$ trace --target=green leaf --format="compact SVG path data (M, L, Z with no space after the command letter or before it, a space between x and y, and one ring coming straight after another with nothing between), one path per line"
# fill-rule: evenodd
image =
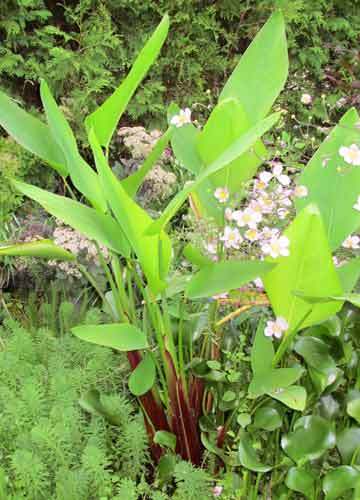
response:
M46 239L31 242L0 246L0 256L14 256L35 257L50 260L58 260L71 261L76 259L76 256L67 251L61 247L57 246L53 241Z
M322 144L303 171L298 183L308 188L308 196L301 198L297 198L296 207L299 212L307 203L317 203L324 221L325 229L331 249L334 250L339 247L348 235L358 229L360 225L360 212L353 208L359 194L360 176L360 168L345 163L339 152L340 146L348 146L353 143L357 143L359 139L359 130L355 127L359 120L359 116L355 109L350 109L342 118L339 123L332 131L329 136ZM323 161L327 162L325 167Z
M249 434L245 431L241 431L240 436L240 441L238 449L238 455L240 463L242 466L252 471L264 473L270 471L272 468L272 466L265 465L260 462L253 447Z
M305 389L300 386L294 385L283 389L269 394L268 395L277 400L281 402L290 408L299 411L303 411L306 406L306 397L307 395Z
M109 412L106 407L105 408L101 401L101 396L99 391L95 389L91 389L82 396L79 400L79 405L86 411L92 414L101 416L105 418L109 423L116 426L120 426L122 424L121 419L116 415Z
M141 361L132 372L129 378L129 382L128 383L130 392L136 396L140 396L145 394L153 387L155 380L156 372L156 368L151 354L147 352Z
M98 177L96 173L83 159L79 154L75 138L68 122L54 99L46 82L42 79L40 88L41 98L46 114L50 129L61 149L66 159L67 168L70 174L71 179L75 186L93 205L96 208L103 212L106 212L106 202L103 196Z
M348 402L346 408L348 415L355 419L359 424L360 422L360 397L359 397Z
M171 451L175 451L176 445L176 437L174 434L167 431L157 431L154 436L154 443L155 443L165 448L167 448L171 450Z
M103 214L92 208L86 206L78 202L65 197L54 194L40 188L24 183L17 181L13 181L13 184L17 190L40 204L46 211L91 239L95 240L99 243L126 257L130 257L130 246L120 226L111 216Z
M301 329L326 319L337 312L341 308L341 304L335 301L329 303L312 305L294 295L293 291L300 291L305 295L341 295L342 291L339 279L333 263L322 220L318 210L315 206L309 205L296 217L284 234L290 241L290 256L268 260L277 263L276 267L264 276L263 280L267 294L276 316L284 317L288 323L290 332L302 322Z
M281 445L287 455L299 465L319 458L328 450L334 447L336 442L335 436L331 424L321 417L311 415L298 419L295 424L293 432L282 437L281 441Z
M22 109L11 99L7 95L0 91L0 124L15 140L19 144L32 153L38 156L58 172L61 176L65 177L68 175L68 171L65 158L61 149L54 139L48 126Z
M341 302L342 303L346 301L349 302L358 307L360 307L360 294L352 293L347 294L342 296L311 296L305 295L300 292L294 292L294 296L295 295L310 303L314 304L319 303L325 303L335 301Z
M193 299L195 298L208 297L237 288L256 278L263 276L272 269L274 265L266 262L258 261L241 261L229 260L210 264L203 267L200 270L190 281L187 288L187 296Z
M354 463L358 465L360 464L360 427L350 427L342 430L337 436L337 447L340 453L342 459L342 463L346 464L350 464L353 459L355 453L356 457Z
M279 113L274 113L254 126L237 140L218 158L214 162L199 173L194 181L177 194L168 205L159 219L156 220L148 230L148 234L156 234L164 227L180 208L185 201L188 195L199 187L203 181L213 174L221 170L243 154L266 132L277 122L280 116Z
M350 260L344 264L337 268L338 275L343 289L345 293L351 293L354 288L359 280L360 276L360 257L357 257Z
M176 459L174 455L172 454L168 454L166 455L162 455L159 461L157 468L157 474L160 482L162 483L170 481L173 476L176 463Z
M356 489L359 487L360 477L360 472L356 469L352 467L346 466L340 466L336 468L328 471L323 481L323 491L325 495L325 500L334 500L339 498L343 498L344 493L349 490Z
M260 120L268 113L276 98L284 86L288 72L288 64L287 47L284 21L281 12L277 11L270 18L262 28L242 56L237 66L225 85L220 95L220 101L230 98L236 98L244 107L246 113L252 124Z
M297 467L291 467L288 472L285 482L286 486L293 491L301 493L306 497L311 499L314 498L314 494L315 482L316 478L315 474L304 469Z
M81 339L95 344L112 348L121 351L130 351L148 348L148 342L145 334L137 328L127 323L113 323L115 324L92 325L84 325L75 327L71 329L72 333Z
M251 351L251 367L254 375L266 373L272 371L272 361L274 357L274 349L272 339L264 335L265 321L261 320L258 325L253 345Z
M171 126L162 136L157 142L146 159L139 169L131 175L121 181L123 187L130 197L134 198L138 190L143 182L145 178L148 173L159 159L164 151L169 142L174 129Z
M206 265L212 264L213 261L209 258L208 257L203 255L198 248L191 244L187 244L184 248L183 250L183 254L185 258L191 262L191 263L200 267L202 267Z
M144 234L152 223L152 219L126 192L119 181L112 172L107 162L92 130L90 130L89 139L94 155L101 182L109 204L122 229L123 233L126 234L131 246L136 254L151 289L155 295L167 287L165 279L169 269L171 257L171 243L169 238L164 232L151 236Z
M255 374L249 386L249 392L253 398L266 394L280 393L284 388L288 387L298 380L302 375L304 371L302 367L298 366L298 367L274 369L270 371L265 371Z
M276 408L269 406L264 406L257 409L254 416L254 420L253 424L255 428L266 430L271 432L281 427L282 423L282 419L281 416Z
M130 100L141 82L156 59L167 36L169 27L169 18L166 14L160 23L137 57L129 73L123 82L105 102L90 115L85 119L85 125L88 132L93 128L98 141L103 146L107 148L118 122Z

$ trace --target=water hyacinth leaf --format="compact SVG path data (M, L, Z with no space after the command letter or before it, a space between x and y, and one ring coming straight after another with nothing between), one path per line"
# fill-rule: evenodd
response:
M360 472L356 469L352 467L344 465L328 471L323 481L323 491L325 495L325 500L334 500L339 498L343 498L343 494L348 491L354 489L358 490L360 482ZM353 498L359 498L357 495Z
M153 148L143 163L136 172L135 172L121 181L123 187L130 197L134 198L138 190L141 186L146 176L160 158L169 142L174 129L171 126L158 140Z
M293 491L301 493L306 497L310 499L314 497L315 489L315 484L316 478L315 474L303 468L297 467L291 467L288 472L285 481L286 486Z
M357 257L350 260L344 264L337 268L337 270L344 293L351 293L360 278L360 257Z
M156 59L167 36L169 27L169 16L165 15L150 38L140 52L132 66L131 70L124 80L111 96L106 99L105 102L86 118L85 125L88 132L93 129L99 143L106 148L107 148L116 127L130 100L141 82Z
M65 177L69 174L66 164L66 160L60 147L54 138L48 126L22 109L10 98L0 90L0 124L15 141L29 151L39 157L58 172L61 176Z
M360 423L360 396L351 400L347 403L346 410L349 416L351 416L358 423Z
M252 127L249 131L244 134L229 147L220 157L199 173L194 181L190 183L172 199L162 214L152 225L148 230L148 234L155 234L162 230L183 204L190 193L197 189L205 180L228 165L243 154L266 132L278 121L280 114L274 113Z
M321 213L329 243L332 250L338 248L349 234L356 231L360 226L360 212L354 208L359 195L360 175L360 169L356 166L347 164L339 153L340 147L358 143L359 137L359 130L355 127L359 120L359 116L355 109L350 109L342 118L337 126L333 129L328 138L324 141L301 174L299 184L306 186L308 190L308 196L296 199L296 207L299 212L307 203L316 203Z
M76 259L76 256L59 246L58 246L52 241L48 239L43 239L30 242L10 245L0 246L0 256L6 256L33 257L42 258L48 260L55 260L72 261Z
M120 426L122 422L120 417L108 411L106 407L102 404L101 399L101 395L99 391L95 389L91 389L84 394L79 400L79 405L86 411L92 414L98 415L103 417L111 424L116 426Z
M170 449L171 451L175 451L176 445L176 437L173 433L166 431L157 431L154 436L154 443L166 448Z
M213 162L236 140L250 128L250 123L243 106L238 100L231 98L222 101L214 108L203 129L197 137L197 149L204 165L207 166ZM254 153L250 150L232 162L225 168L221 171L212 175L209 179L213 187L212 193L218 187L222 187L226 186L231 193L235 193L242 187L243 183L247 181L253 177L263 158L265 159L267 153L265 148L259 139L254 145ZM216 204L217 200L212 196L212 203ZM218 133L221 128L221 134Z
M297 366L299 367L273 369L270 371L266 371L255 374L249 386L249 394L253 397L257 397L266 394L271 394L280 392L285 388L290 386L300 378L304 372L303 367Z
M17 181L13 181L14 187L23 194L37 202L49 213L89 238L126 257L130 257L130 246L119 224L109 215L104 214L71 199L51 193L47 191L32 185Z
M269 111L275 100L284 86L288 72L288 58L284 19L280 11L276 11L269 19L258 33L241 58L238 64L222 90L219 98L220 102L228 98L234 98L240 101L243 106L248 117L252 124L262 119Z
M261 261L255 261L247 260L241 261L229 260L210 264L203 267L200 270L190 281L187 288L187 296L193 299L198 298L207 297L229 291L233 289L238 288L256 278L263 276L273 268L274 264Z
M127 323L116 323L112 324L90 325L77 326L71 329L72 333L80 339L99 345L109 347L123 352L149 348L148 347L148 342L145 334L137 328Z
M240 441L238 449L238 456L240 464L244 467L252 471L257 472L264 473L270 471L272 468L272 466L262 464L258 458L255 450L251 441L250 435L246 431L242 430L240 434Z
M333 263L323 223L319 211L315 205L309 205L297 216L284 233L290 242L289 250L290 256L267 260L278 263L276 267L264 276L263 280L267 294L276 316L284 317L289 325L289 333L301 323L301 328L323 321L340 310L342 303L334 301L322 304L309 304L301 298L293 294L299 291L305 295L341 295L342 291L340 281Z
M100 211L105 212L107 207L96 172L87 164L79 154L75 138L70 126L61 110L54 99L46 82L42 79L40 87L41 98L46 114L50 129L61 149L66 159L67 168L70 174L71 179L77 189Z
M360 464L360 427L350 427L342 430L337 436L337 447L340 453L342 459L342 463L347 464L354 463L358 465Z
M281 440L281 445L286 454L299 465L305 464L305 463L319 458L328 450L334 447L336 442L336 438L331 423L321 417L310 415L297 420L294 426L294 430L287 435L283 436Z
M307 394L305 389L302 386L295 385L276 391L272 393L268 393L268 395L284 404L290 408L299 411L303 411L306 406L306 400Z
M167 285L165 281L170 265L171 255L171 243L169 238L164 232L150 236L144 234L152 223L152 219L126 192L119 181L112 172L97 141L93 131L91 130L89 135L89 139L94 155L101 182L107 197L109 204L123 231L126 235L138 259L144 273L148 281L149 286L155 295L166 288Z
M255 428L266 430L271 432L281 427L282 423L282 419L280 414L276 408L269 406L264 406L257 409L254 416L254 420L253 424Z
M155 364L152 357L150 353L146 353L141 361L131 373L129 379L128 383L130 392L135 396L139 396L143 395L149 391L153 387L155 380L156 373L156 369Z

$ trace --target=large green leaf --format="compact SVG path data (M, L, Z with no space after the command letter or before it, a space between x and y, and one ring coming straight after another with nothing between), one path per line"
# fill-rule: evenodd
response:
M231 98L222 101L214 108L203 129L197 137L197 146L201 159L205 166L209 165L213 162L250 128L250 123L243 106L237 99ZM218 202L213 195L215 188L225 186L229 189L230 193L237 193L245 181L247 181L253 177L258 167L262 162L261 158L266 157L266 150L261 141L259 139L254 145L255 152L249 151L240 156L219 172L212 175L209 179L213 187L212 194L213 205Z
M252 471L264 473L270 471L272 468L272 466L262 464L257 457L256 452L251 441L250 435L245 431L241 431L240 436L240 441L238 449L238 456L240 464L244 467Z
M169 270L171 255L171 243L169 238L164 232L150 236L144 234L149 227L153 222L149 215L129 196L111 170L93 131L91 130L89 135L89 139L95 158L96 164L104 191L110 206L122 229L129 241L131 246L136 254L151 289L155 295L167 286L165 280Z
M17 256L34 257L55 260L61 260L68 261L75 260L76 257L72 254L64 249L56 245L53 241L46 239L36 241L11 245L0 246L0 256Z
M132 394L136 396L141 396L148 392L152 387L154 385L156 373L156 369L151 353L146 353L144 357L141 361L132 372L129 378L129 388Z
M345 293L351 293L354 288L359 280L360 276L360 257L358 257L350 260L336 269L338 273L342 287Z
M331 249L333 250L340 246L348 235L360 228L360 212L353 208L359 195L360 177L360 167L347 164L339 154L340 146L348 146L359 141L360 132L356 125L359 121L359 116L355 109L350 109L342 118L326 140L321 145L304 170L299 180L299 184L304 185L308 188L308 196L297 199L296 204L297 210L301 210L308 203L316 203L322 215Z
M298 419L294 426L294 430L287 435L283 436L281 440L281 445L287 455L295 461L299 465L303 464L321 457L325 452L335 446L336 440L331 423L321 417L311 415Z
M308 498L314 498L314 492L316 476L315 474L303 468L293 467L289 469L285 482L286 486L290 489L297 492L304 494Z
M255 411L253 426L260 429L266 430L271 432L281 427L282 423L282 419L280 413L276 408L269 406L263 406L259 408Z
M54 99L46 82L42 79L40 88L41 98L46 114L50 129L61 149L66 159L67 168L70 174L71 179L77 189L98 209L104 212L106 211L106 202L102 192L98 177L96 173L83 159L79 154L75 138L70 126L61 110Z
M229 260L210 264L203 267L190 281L187 288L187 294L191 299L210 296L235 289L258 277L263 276L273 268L273 264L261 261L241 261Z
M301 386L295 385L291 386L268 394L268 395L277 400L281 402L290 408L301 412L305 410L306 404L306 399L307 395L305 389Z
M148 342L145 333L134 326L127 323L112 323L114 324L90 325L83 325L75 327L71 329L72 333L79 338L88 342L103 346L109 347L121 351L130 351L148 348Z
M270 260L277 263L276 267L265 275L263 279L266 291L276 316L284 317L289 325L289 333L305 318L301 327L312 325L326 319L337 312L341 307L341 303L335 301L327 303L315 304L310 304L293 293L299 291L305 295L341 295L341 285L333 263L323 223L317 207L313 205L309 205L299 214L284 233L290 241L290 256Z
M130 252L130 247L120 225L109 215L102 214L94 209L68 198L54 194L40 188L24 183L17 181L13 181L14 186L22 193L40 204L46 211L83 234L88 237L124 256L129 258Z
M342 463L346 464L350 464L352 461L354 456L356 456L354 461L358 466L360 463L360 427L347 427L340 432L337 436L337 447L340 453L342 459Z
M323 481L323 491L325 494L325 500L333 500L343 498L343 494L349 490L356 490L355 496L353 498L358 500L360 492L360 471L352 467L343 465L329 471L328 471Z
M244 107L251 124L255 123L263 118L269 111L276 98L284 86L288 72L288 59L284 20L281 11L276 11L262 28L242 56L237 66L225 85L220 95L220 101L230 98L238 99Z
M189 194L195 190L206 180L213 174L220 171L243 154L266 132L279 120L279 113L274 113L254 126L237 140L216 160L198 174L195 180L176 195L166 208L160 218L156 220L148 230L148 234L155 234L162 230L180 208Z
M165 15L153 34L142 49L135 61L129 73L123 82L105 102L90 115L86 118L85 123L88 132L93 128L96 136L100 144L107 148L119 120L131 98L139 85L156 59L167 36L169 25L169 16Z
M22 146L32 153L38 156L65 178L68 174L68 170L66 164L66 160L60 147L54 139L48 126L22 109L10 98L0 90L0 125Z
M258 397L265 394L280 393L285 388L289 387L301 377L304 372L303 368L299 366L295 367L273 369L265 372L255 373L248 390L251 397Z

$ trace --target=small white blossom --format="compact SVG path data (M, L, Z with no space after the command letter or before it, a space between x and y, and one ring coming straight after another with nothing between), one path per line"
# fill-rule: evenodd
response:
M184 108L186 109L181 109L178 114L172 117L170 121L170 124L175 126L178 128L191 123L191 110L188 108Z
M259 178L262 183L266 186L267 186L270 181L271 180L273 176L270 172L264 171L260 173Z
M294 196L300 198L302 198L308 196L308 188L304 185L297 185L294 190Z
M271 239L279 236L280 232L278 229L274 228L270 228L267 226L265 226L262 230L261 234L261 238L264 240L271 240Z
M281 338L284 332L288 330L289 326L286 320L282 317L277 317L275 321L267 321L267 323L264 332L265 336L270 337L272 337Z
M221 203L226 203L229 199L229 192L227 188L225 187L217 187L214 193L215 198Z
M359 195L356 202L353 206L354 209L358 211L360 211L360 195Z
M281 185L286 186L290 185L290 181L291 183L289 176L286 175L282 173L283 171L283 167L278 161L273 168L273 175L278 181Z
M311 95L307 93L303 93L300 100L302 104L308 105L312 103L312 97Z
M272 212L275 207L275 204L273 200L271 199L267 193L263 193L263 195L259 197L257 201L262 208L262 212L268 214Z
M231 208L227 207L225 210L225 211L224 215L226 220L230 221L232 220L233 210Z
M353 144L348 147L342 146L339 150L339 154L344 158L345 162L346 162L353 165L358 166L360 165L360 148L355 144Z
M289 246L290 242L286 236L281 236L279 237L273 237L270 241L263 244L261 248L262 252L266 255L268 255L273 258L276 258L280 256L290 256Z
M264 285L262 280L259 278L257 278L253 280L254 285L255 283L256 288L260 289L260 290L264 289Z
M240 234L238 229L236 228L231 228L230 226L226 226L224 229L224 233L222 237L219 239L224 242L224 246L227 248L233 248L238 249L243 239Z
M360 237L356 235L351 235L347 237L342 244L343 247L349 249L359 249L360 247Z
M259 232L255 229L248 229L244 234L245 238L250 241L253 242L258 240L260 236Z
M221 486L217 485L219 486L214 486L213 489L213 496L216 497L220 497L223 491L223 486Z
M280 220L284 220L289 215L290 211L284 208L280 208L277 210L277 214Z
M258 223L262 221L262 216L260 212L255 211L250 208L246 208L245 210L240 210L234 211L232 216L235 221L239 227L247 226L252 229L256 229Z
M207 251L209 253L213 255L217 254L217 242L215 241L211 241L205 244L205 248Z

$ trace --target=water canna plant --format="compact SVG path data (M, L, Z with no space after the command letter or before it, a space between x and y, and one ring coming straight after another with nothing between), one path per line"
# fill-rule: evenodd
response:
M204 448L215 454L221 463L229 459L224 447L228 427L227 408L221 409L215 433L207 428L206 419L216 403L214 385L227 383L228 379L218 368L219 344L226 318L219 318L218 300L204 301L218 294L239 289L256 278L262 277L266 293L238 297L242 308L271 305L276 317L284 319L266 326L259 323L251 357L253 379L248 389L252 399L270 397L297 411L305 410L306 390L297 383L304 372L300 368L284 366L284 355L300 330L324 321L338 311L351 292L360 273L358 259L336 270L331 253L344 238L359 227L360 213L353 208L360 169L352 164L341 179L341 191L351 190L350 199L336 197L336 158L326 172L319 167L323 154L336 157L340 144L356 141L358 116L354 110L349 111L326 142L304 170L302 182L310 193L297 204L298 213L281 238L272 240L266 259L224 259L221 250L215 263L189 245L184 253L199 271L194 275L174 276L172 243L167 230L170 221L187 199L199 218L212 217L220 227L224 222L224 212L219 211L214 193L235 192L254 176L267 154L261 138L279 119L279 113L267 115L287 78L288 64L284 21L281 12L276 11L254 39L225 85L218 103L201 131L192 124L188 110L181 110L174 104L169 107L168 128L137 172L122 180L115 176L109 164L109 145L115 129L129 101L159 53L168 33L169 19L165 16L140 53L126 79L98 109L84 120L94 160L95 169L81 157L72 131L45 81L41 81L40 90L47 123L33 117L0 92L0 124L20 144L38 156L62 177L70 196L61 196L13 179L15 189L38 203L48 212L95 242L99 250L99 258L108 280L108 291L104 294L86 269L81 270L97 290L112 320L110 324L77 326L71 331L83 340L126 352L131 368L129 387L141 406L153 457L159 462L165 450L174 451L197 466L202 463ZM192 174L193 180L175 195L156 221L136 202L136 194L144 178L170 142L179 163ZM0 255L25 255L53 259L76 259L49 241L38 241L27 244L0 246ZM101 403L99 393L92 388L82 399L83 408L102 415L116 425ZM239 450L240 463L266 471L252 460L245 435ZM237 232L224 239L224 245L236 245ZM101 245L109 249L109 260L101 254ZM270 336L281 339L275 351ZM347 217L347 224L338 228L343 217ZM209 334L200 335L204 327Z

